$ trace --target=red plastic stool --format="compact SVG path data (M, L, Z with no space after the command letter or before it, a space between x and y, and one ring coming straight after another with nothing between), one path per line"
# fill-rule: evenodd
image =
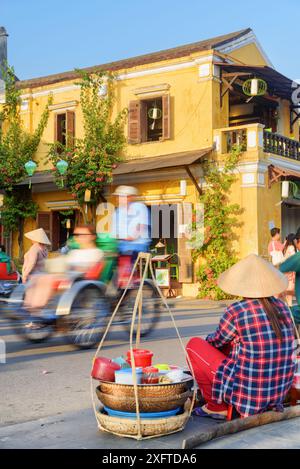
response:
M228 407L226 419L227 421L231 421L232 419L233 407L234 406L230 405Z
M232 419L234 408L234 406L232 405L228 405L227 415L226 417L226 421L231 421ZM243 418L239 413L237 418L241 419L242 418Z

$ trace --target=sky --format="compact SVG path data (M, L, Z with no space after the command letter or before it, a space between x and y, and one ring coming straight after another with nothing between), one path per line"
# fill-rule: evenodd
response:
M298 57L300 42L299 38L300 0L273 0L266 2L258 0L82 0L0 0L0 26L4 26L8 33L8 63L15 67L15 72L19 79L27 79L100 64L182 45L251 27L254 31L260 43L276 69L292 79L300 79L300 61Z

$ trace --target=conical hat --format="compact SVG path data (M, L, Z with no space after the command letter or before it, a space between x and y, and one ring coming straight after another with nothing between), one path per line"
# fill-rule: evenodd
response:
M29 239L36 242L43 244L51 245L51 242L47 236L43 228L41 228L25 233L24 236Z
M255 254L250 254L227 270L220 275L217 282L218 286L224 291L232 295L251 298L261 298L276 295L286 290L288 286L288 281L285 275L283 274L270 263L259 256Z

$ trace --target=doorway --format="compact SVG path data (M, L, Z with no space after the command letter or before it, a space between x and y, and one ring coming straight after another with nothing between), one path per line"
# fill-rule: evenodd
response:
M55 251L61 249L66 243L68 238L73 232L76 220L76 210L61 210L59 211L52 211L52 249Z

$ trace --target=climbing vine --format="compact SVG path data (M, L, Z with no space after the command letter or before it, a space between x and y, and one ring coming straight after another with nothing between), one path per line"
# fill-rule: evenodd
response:
M24 164L30 160L33 160L49 117L49 106L53 99L50 97L41 117L36 129L33 133L29 133L24 129L20 113L21 101L21 91L17 86L17 81L13 67L7 66L2 69L2 75L5 86L5 102L0 111L0 188L5 194L1 222L4 226L4 230L6 235L11 231L18 230L19 234L18 240L19 246L19 257L23 256L23 235L25 218L35 218L38 206L32 200L30 191L26 188L21 189L16 185L26 177Z
M53 164L53 171L57 185L60 187L64 184L81 208L83 216L86 221L95 221L95 208L103 193L103 185L112 182L112 171L121 159L121 154L125 144L124 125L127 114L127 108L113 114L113 109L115 101L115 91L114 84L115 78L112 73L98 72L91 74L77 70L80 77L78 84L80 88L80 102L83 119L83 138L71 138L66 134L67 145L65 146L57 142L51 145L47 159ZM89 204L92 209L90 212L91 218L87 220L87 215L84 209L84 196L87 189L91 191L91 199ZM65 160L68 165L64 181L55 165L61 159ZM98 92L105 89L105 93Z
M239 204L229 204L229 197L230 190L237 177L234 172L243 150L241 146L233 146L232 151L228 154L221 171L216 161L207 161L204 168L206 187L200 200L204 207L204 237L197 236L197 230L191 241L191 245L193 249L193 260L196 261L198 266L196 274L200 285L198 297L216 300L224 299L229 297L217 285L217 279L222 272L232 266L238 260L232 246L232 242L235 238L234 229L238 224L237 216L241 211Z

